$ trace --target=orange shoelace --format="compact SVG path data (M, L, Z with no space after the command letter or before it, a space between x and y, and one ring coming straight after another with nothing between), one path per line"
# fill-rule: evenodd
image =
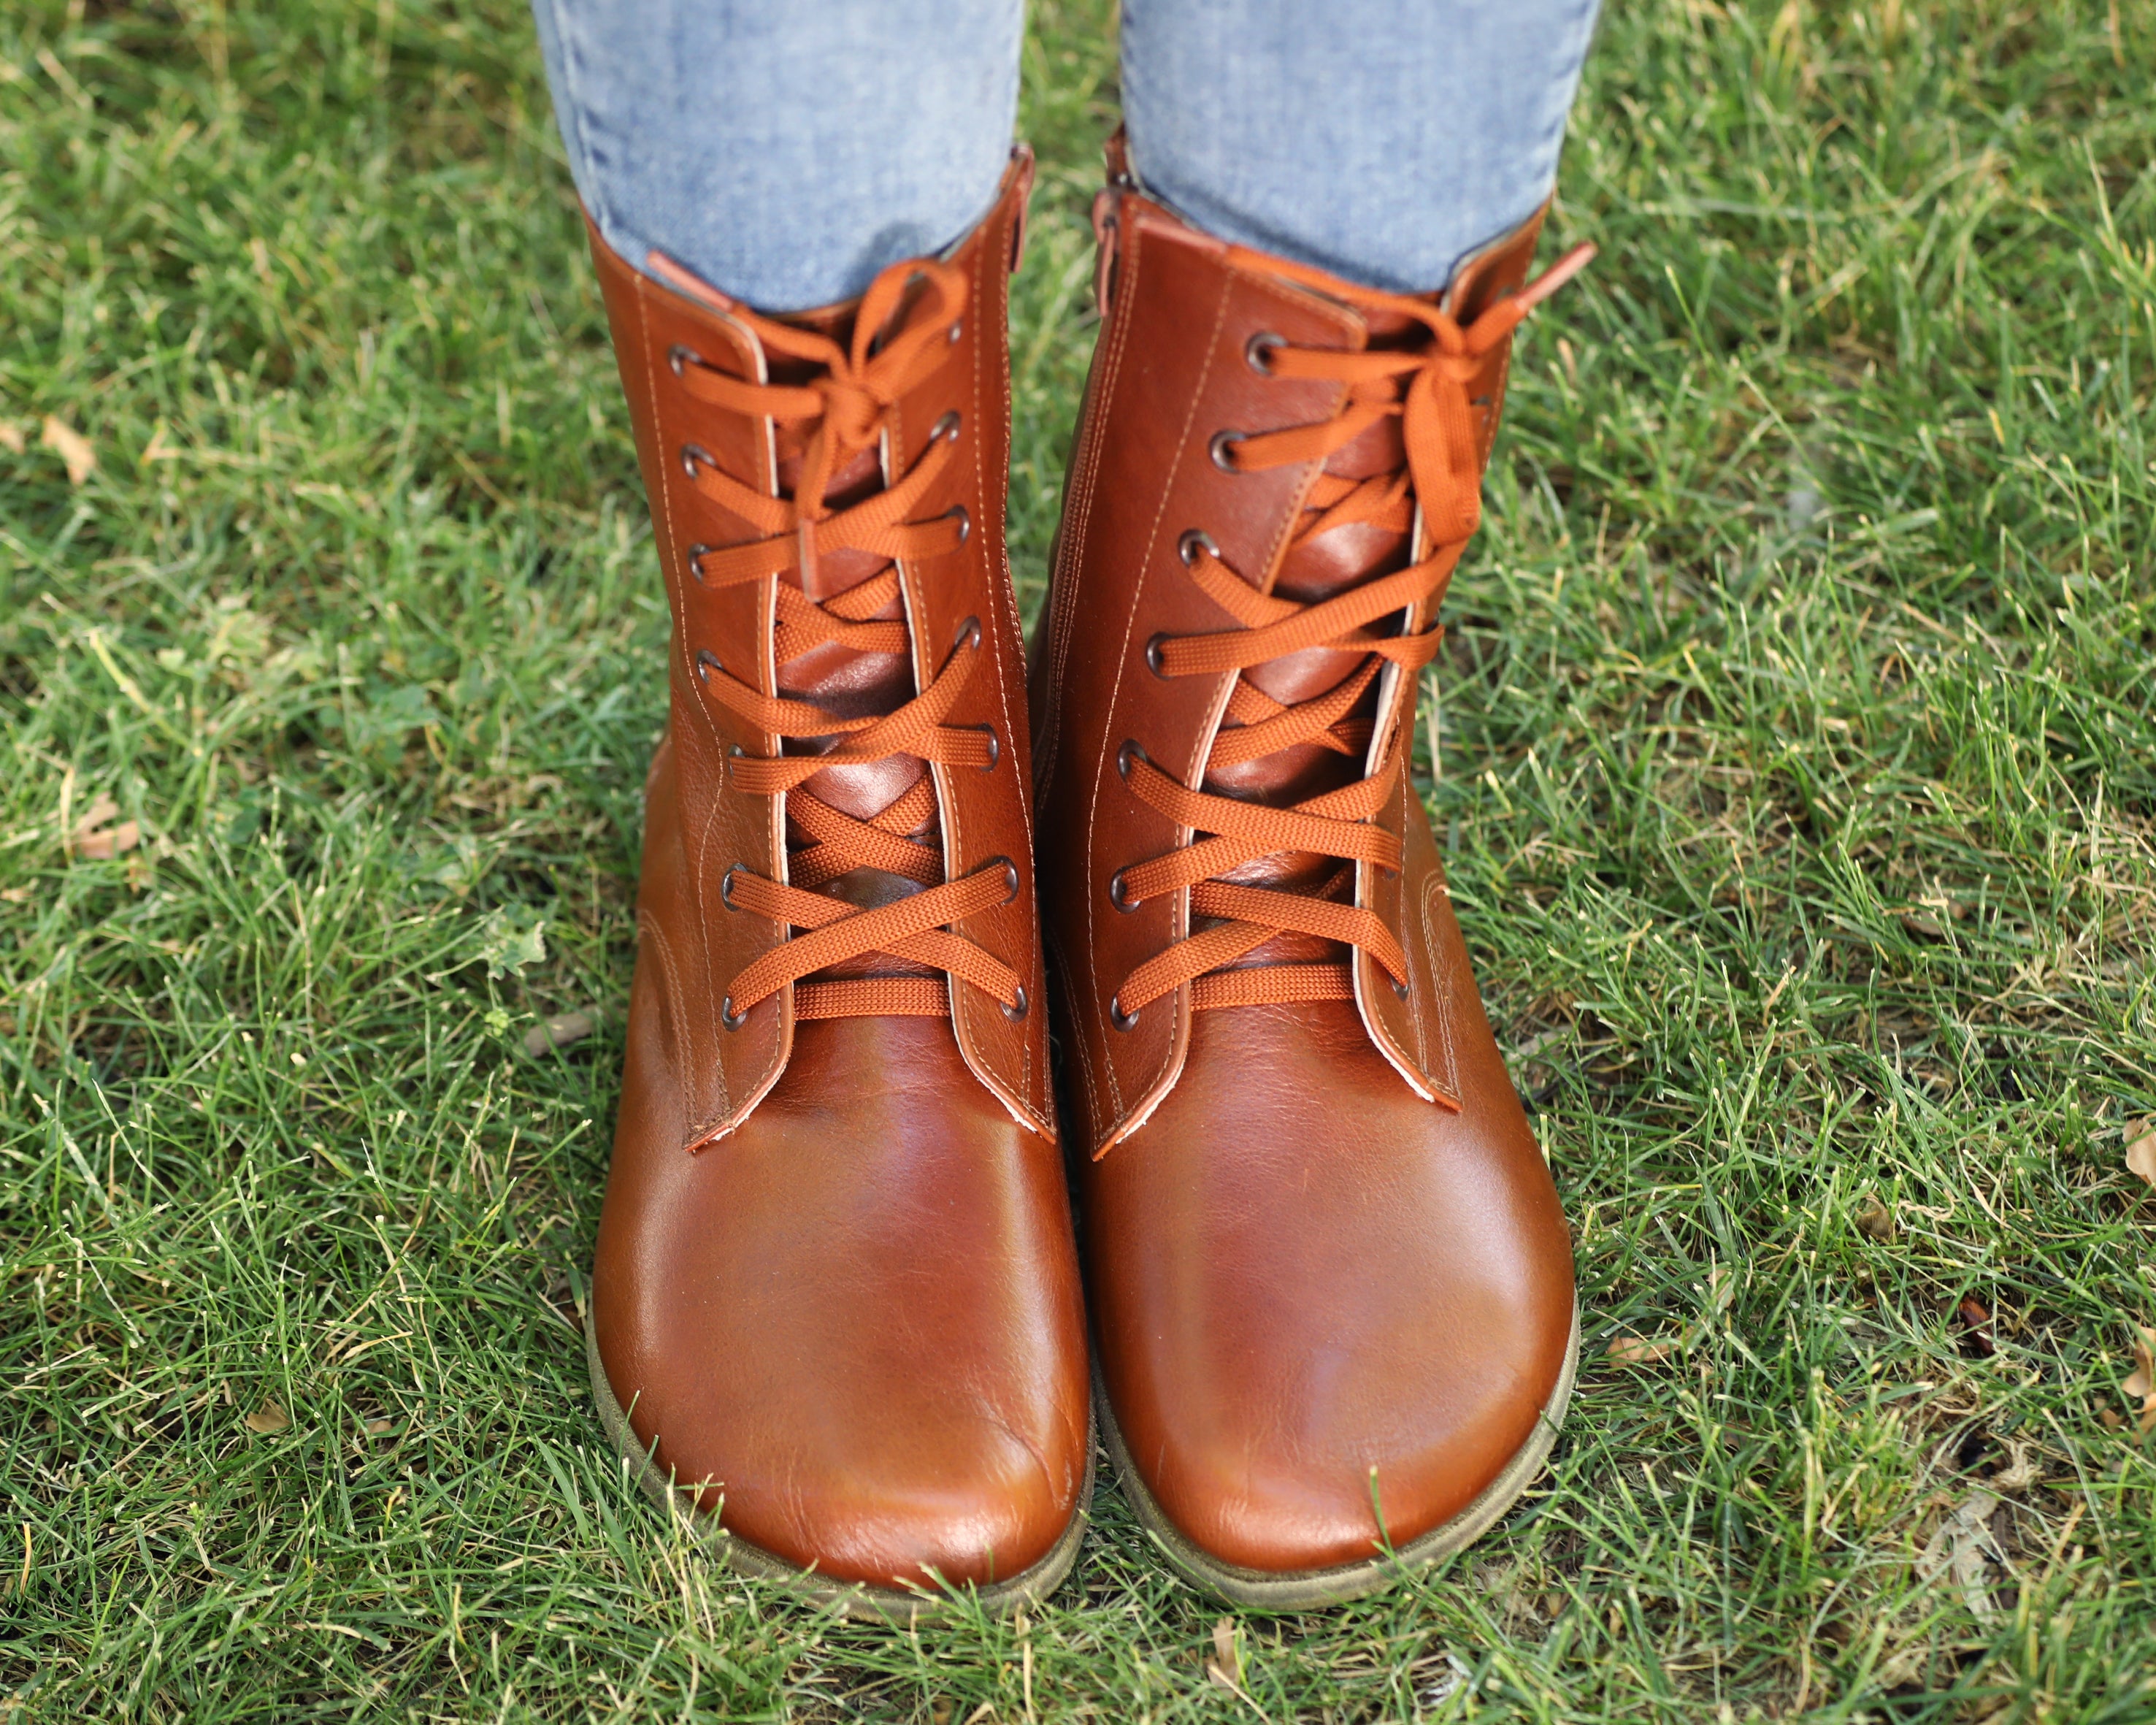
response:
M1214 458L1234 471L1324 462L1385 417L1399 418L1405 463L1397 471L1358 480L1319 471L1286 554L1338 528L1360 524L1405 535L1417 531L1427 557L1311 604L1266 594L1227 564L1203 532L1184 533L1179 548L1192 579L1238 626L1215 634L1156 637L1147 658L1162 677L1237 675L1205 773L1307 744L1348 756L1368 751L1372 720L1355 715L1387 663L1411 678L1433 659L1443 632L1435 623L1414 633L1380 633L1381 620L1403 619L1440 592L1480 522L1481 466L1472 388L1491 355L1535 306L1586 265L1594 249L1582 245L1517 293L1495 301L1466 325L1424 301L1344 286L1317 271L1231 247L1236 266L1273 274L1424 328L1428 337L1411 347L1346 351L1266 344L1260 369L1274 377L1342 383L1348 394L1333 419L1270 432L1216 435ZM1399 869L1400 842L1372 821L1394 789L1404 753L1397 745L1367 777L1285 808L1193 790L1157 768L1135 744L1125 744L1116 766L1134 795L1194 835L1192 843L1119 872L1111 887L1121 909L1188 888L1194 932L1130 971L1110 1003L1114 1022L1127 1028L1144 1006L1188 982L1194 1009L1353 996L1351 960L1235 965L1280 934L1310 935L1368 952L1404 991L1409 972L1399 940L1376 913L1352 903L1356 863ZM1360 655L1357 667L1327 691L1290 705L1274 700L1244 674L1269 662L1317 648ZM1310 891L1248 886L1219 878L1250 862L1288 852L1338 859L1342 865Z
M736 863L721 889L728 908L778 920L797 933L737 972L722 1005L722 1022L736 1028L752 1007L791 983L798 1019L886 1015L947 1016L951 1007L944 976L911 975L804 981L812 973L875 953L947 973L990 995L1014 1017L1026 1011L1025 992L1014 971L947 925L1009 902L1018 888L1017 869L1003 858L947 882L940 851L918 839L937 812L932 779L925 774L873 818L858 819L802 788L820 770L901 757L984 770L998 754L993 733L942 723L979 661L982 630L973 620L925 689L885 717L840 717L811 702L764 693L701 651L696 669L709 693L756 727L783 739L778 755L732 757L731 782L749 794L788 797L787 813L812 842L789 855L787 881L776 881ZM963 272L935 262L912 262L884 271L862 300L849 348L819 333L734 311L769 353L816 368L807 384L762 384L725 373L678 348L669 361L689 394L719 409L797 429L806 440L792 496L765 496L726 472L696 445L681 451L684 468L697 491L762 535L735 545L691 547L687 560L695 579L711 590L773 579L775 658L782 666L828 642L861 653L911 655L909 624L877 617L900 599L899 559L916 563L955 552L971 530L963 507L922 521L912 518L953 454L957 423L947 415L908 470L858 502L834 508L825 499L833 476L885 435L896 404L946 359L968 298ZM864 866L910 879L923 889L869 909L812 889ZM820 604L806 595L821 556L843 549L886 559L882 569Z

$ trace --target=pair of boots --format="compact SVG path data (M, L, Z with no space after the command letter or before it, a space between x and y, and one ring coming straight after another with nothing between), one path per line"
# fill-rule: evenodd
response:
M1515 325L1584 255L1523 287L1540 218L1473 260L1438 299L1382 294L1204 236L1141 193L1111 148L1111 182L1096 204L1102 317L1029 693L1004 543L1009 415L1006 310L1032 169L1020 149L989 215L946 255L893 266L855 304L782 319L754 313L655 255L636 270L592 235L673 608L670 729L650 766L624 1087L586 1321L601 1413L644 1487L706 1527L734 1563L867 1614L917 1618L962 1588L1003 1609L1046 1594L1075 1558L1100 1438L1134 1510L1177 1568L1232 1604L1292 1609L1354 1597L1471 1540L1524 1488L1553 1443L1578 1351L1569 1241L1554 1189L1481 1008L1409 765L1418 681L1438 647L1437 603L1473 528ZM1085 1242L1082 1290L1065 1153Z

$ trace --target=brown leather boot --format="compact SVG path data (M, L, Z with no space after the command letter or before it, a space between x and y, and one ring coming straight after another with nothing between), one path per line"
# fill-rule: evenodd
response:
M1048 622L1033 665L1041 858L1068 1096L1084 1157L1081 1202L1104 1427L1128 1497L1178 1568L1235 1604L1291 1609L1355 1597L1472 1540L1527 1486L1548 1451L1571 1385L1578 1338L1568 1235L1553 1184L1482 1012L1409 764L1418 679L1438 647L1437 604L1478 517L1480 480L1497 420L1513 327L1585 259L1584 249L1523 290L1540 218L1464 266L1446 295L1425 301L1369 291L1192 230L1118 176L1096 206L1104 315L1068 489Z
M1020 152L987 219L947 255L886 270L858 303L799 318L757 316L655 255L639 274L592 235L673 608L670 728L649 769L626 1075L586 1324L593 1384L603 1418L648 1491L699 1517L739 1567L884 1617L924 1615L942 1583L1009 1608L1052 1589L1076 1555L1091 1458L1081 1290L1050 1094L1031 861L1019 630L1004 551L1009 413L1006 308L1032 164Z

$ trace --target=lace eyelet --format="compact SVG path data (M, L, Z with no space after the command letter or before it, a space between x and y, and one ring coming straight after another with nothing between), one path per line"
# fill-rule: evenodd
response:
M1180 559L1186 567L1194 566L1201 553L1211 555L1217 559L1219 556L1219 548L1209 535L1202 530L1194 528L1186 531L1179 538L1177 548Z
M988 759L981 769L984 772L993 772L999 762L1000 754L1000 742L993 723L983 723L973 728L986 734L988 744Z
M1209 451L1213 464L1224 472L1240 475L1243 470L1232 463L1231 452L1243 440L1245 434L1232 430L1224 430L1215 433L1209 443Z
M959 342L962 337L963 328L963 319L953 322L947 332L947 339L950 343L954 345Z
M1168 675L1164 667L1163 648L1169 638L1163 631L1154 635L1148 640L1144 651L1144 656L1148 667L1155 677L1166 680Z
M1122 914L1132 914L1139 906L1140 901L1128 898L1125 878L1127 870L1119 868L1111 878L1107 890L1107 896L1113 909Z
M981 638L981 626L977 616L968 615L959 623L953 636L953 651L978 646Z
M682 446L680 459L684 472L691 482L696 481L698 464L716 468L717 465L709 452L698 445L690 444Z
M669 348L668 363L676 378L682 376L687 365L693 364L701 368L707 364L701 354L684 344L676 343Z
M708 685L709 673L713 671L723 672L725 668L721 662L708 650L699 649L696 657L696 668L700 681Z
M958 545L964 546L970 536L970 515L965 506L960 504L946 512L943 518L947 519L954 516L959 520Z
M1017 898L1020 883L1019 872L1014 862L1007 857L999 855L985 860L976 873L983 874L999 865L1004 872L1006 895L1002 904L1007 905Z
M1410 992L1410 984L1405 981L1392 981L1391 985L1397 997L1402 1000L1407 999Z
M685 554L685 566L691 575L701 584L706 584L706 577L701 565L701 558L719 548L699 542L690 546Z
M1245 344L1245 353L1246 362L1253 371L1265 376L1272 376L1270 354L1272 351L1287 345L1284 338L1273 331L1260 331L1252 336Z
M1029 999L1026 990L1021 983L1017 989L1017 999L1014 1004L1008 1005L998 1002L999 1009L1006 1018L1014 1022L1024 1021L1029 1011Z
M932 429L928 440L932 445L947 439L956 440L963 423L961 415L955 409L942 414Z
M734 881L737 875L746 872L742 864L730 865L722 878L720 891L722 904L728 911L735 911L741 908L735 904L732 895Z
M1118 1032L1127 1032L1135 1027L1139 1021L1140 1012L1136 1010L1127 1014L1121 1009L1119 995L1111 996L1109 1005L1109 1015L1111 1024Z
M1120 776L1127 781L1133 760L1144 760L1149 762L1149 757L1142 747L1133 739L1126 739L1119 747L1115 765Z
M721 1017L721 1026L729 1032L737 1030L747 1022L748 1015L747 1010L737 1015L733 1011L732 996L729 993L722 999Z

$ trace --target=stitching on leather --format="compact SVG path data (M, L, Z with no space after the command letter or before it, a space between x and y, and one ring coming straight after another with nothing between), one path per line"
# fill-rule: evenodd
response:
M1090 1057L1089 1039L1081 1033L1069 1039L1079 1064L1081 1081L1084 1086L1086 1102L1086 1127L1088 1154L1091 1153L1094 1133L1093 1123L1098 1115L1099 1092ZM1060 991L1066 1001L1073 999L1070 967L1063 960L1059 949L1044 934L1043 946L1045 964L1052 965L1061 983Z
M1116 402L1122 364L1134 320L1127 296L1136 281L1141 249L1139 234L1134 224L1118 240L1124 249L1117 261L1125 312L1116 321L1094 424L1090 426L1089 466L1084 493L1084 518L1075 535L1066 529L1061 552L1070 559L1073 579L1083 563L1086 538L1085 521L1089 519L1105 438L1101 431ZM1086 954L1091 960L1096 917L1091 900L1092 842L1101 787L1101 763L1096 760L1086 802L1084 843L1076 867L1085 907ZM1079 1027L1081 1043L1094 1035L1104 1036L1096 988L1091 988L1085 997L1087 1022ZM1056 710L1060 713L1070 631L1066 630L1063 649L1052 669ZM1111 1059L1107 1062L1111 1111L1120 1115L1122 1105ZM1068 991L1076 1017L1080 996L1074 984ZM1075 596L1070 630L1075 630L1076 604ZM1090 1061L1088 1064L1089 1094L1093 1089ZM1094 1096L1094 1114L1100 1112Z
M1076 433L1078 444L1050 574L1047 679L1050 712L1042 756L1033 763L1040 798L1045 806L1060 757L1063 723L1060 698L1075 620L1075 595L1067 626L1057 628L1064 581L1075 579L1090 518L1103 442L1097 428L1120 373L1130 318L1115 318L1104 369L1097 379L1089 378L1087 412ZM1103 309L1104 317L1113 317L1113 305Z
M635 919L640 943L648 939L667 1006L666 1046L675 1070L669 1075L679 1082L689 1064L690 1055L684 1043L689 1020L672 948L658 919L640 909ZM690 1143L706 1135L730 1110L722 1063L716 1063L718 1111L690 1123Z
M1440 892L1450 897L1440 867L1432 872L1423 889L1421 916L1425 951L1432 973L1434 991L1436 996L1435 1015L1444 1064L1442 1090L1456 1103L1460 1099L1455 1032L1453 1024L1451 979L1440 970L1442 944L1437 938L1433 907Z
M1219 332L1223 327L1234 282L1232 273L1224 271L1213 326L1207 334L1202 365L1174 444L1172 461L1157 490L1155 513L1137 559L1137 579L1115 659L1113 679L1106 705L1112 731L1137 617L1141 610L1167 502L1182 466L1192 426L1210 379ZM1087 864L1085 902L1089 961L1096 952L1094 933L1097 914L1091 876L1094 834L1106 765L1106 750L1095 765L1084 854ZM1120 1127L1124 1110L1113 1053L1106 1061ZM1134 291L1137 249L1135 233L1131 256L1126 263L1125 291ZM1187 1012L1178 1014L1179 1027Z
M1009 738L1013 770L1015 775L1017 755L1009 698L1009 681L1004 655L1004 643L993 618L994 589L1002 549L992 559L984 543L981 562L983 579L990 589L984 608L992 613L983 629L994 660L998 700L1005 737ZM977 247L975 305L993 297L1007 329L1008 314L1007 290L996 293L992 286L998 274L1007 284L1009 274L1004 265L1011 235L1007 224L992 265L988 245ZM981 325L977 310L973 357L973 399L978 404L984 394L983 368L993 324ZM1019 1100L1028 1113L1036 1112L1030 1086L1029 1035L1022 1027L1009 1026L1006 1033L1014 1029L1020 1044ZM986 498L988 479L983 465L982 439L973 439L974 496ZM1008 448L1010 408L1007 366L1000 381ZM968 1000L977 1022L980 1016L979 1003ZM1029 854L1029 880L1032 859Z

